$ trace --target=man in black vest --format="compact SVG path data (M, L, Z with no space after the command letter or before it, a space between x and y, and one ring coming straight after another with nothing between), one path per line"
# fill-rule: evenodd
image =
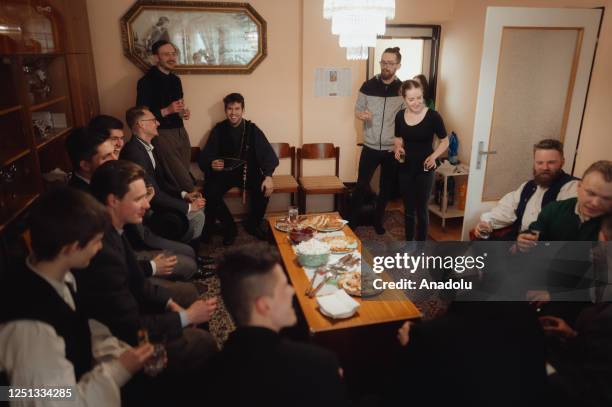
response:
M480 221L473 232L477 238L482 238L481 230L500 229L510 227L509 231L504 234L502 240L515 240L519 233L528 229L530 224L536 220L541 210L549 203L576 197L577 191L578 179L564 172L562 168L564 164L563 145L560 141L552 139L545 139L534 145L534 152L533 179L520 185L518 189L505 195L491 211L482 214Z
M18 388L40 388L44 386L70 386L74 405L120 406L121 402L119 390L153 353L153 346L148 344L133 349L113 337L105 326L94 320L87 320L90 316L81 306L81 292L77 290L71 270L86 268L92 257L101 249L103 233L109 220L104 207L87 194L72 188L58 188L42 196L32 211L29 218L32 252L21 269L13 271L8 281L4 282L0 302L0 372L5 371L11 386Z
M138 329L147 329L152 340L167 341L168 361L168 372L181 375L202 368L210 356L216 349L216 344L208 332L188 326L201 324L208 321L216 306L216 299L196 301L186 309L178 305L164 288L151 284L145 277L128 242L123 233L124 226L129 223L140 223L149 205L142 167L128 161L114 160L104 164L97 169L91 181L91 189L94 196L105 205L112 221L105 233L102 249L92 260L88 268L76 274L78 284L84 295L83 304L87 312L108 326L113 334L130 344L138 343Z
M244 97L237 93L231 93L223 99L227 119L215 125L198 160L199 165L206 177L205 194L208 201L206 208L206 222L204 236L209 235L217 218L221 221L223 233L223 244L228 245L233 244L237 231L231 214L222 197L232 187L243 188L243 194L248 191L250 207L245 226L246 231L261 240L266 240L266 233L260 228L269 199L273 191L272 173L279 164L279 160L263 132L252 122L243 118L244 106Z
M225 253L219 265L219 272L223 300L238 327L229 337L222 352L214 361L211 371L215 371L213 401L210 405L239 406L345 406L346 401L339 368L335 355L328 351L309 344L298 343L283 339L279 331L296 323L296 316L292 303L294 291L280 265L278 253L266 243L259 243L241 247Z

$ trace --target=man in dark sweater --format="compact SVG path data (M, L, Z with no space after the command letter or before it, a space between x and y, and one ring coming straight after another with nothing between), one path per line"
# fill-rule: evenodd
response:
M214 362L211 371L215 372L213 401L210 405L239 406L346 406L345 394L336 357L329 351L307 344L298 343L283 339L279 334L279 330L296 324L296 316L292 304L294 290L289 284L280 264L278 253L270 246L264 243L257 243L226 252L218 267L221 281L221 293L225 304L238 327L229 337L222 352Z
M189 138L182 121L190 119L190 110L185 107L181 79L172 72L177 62L177 53L174 45L164 39L154 43L151 50L156 63L138 82L136 106L147 106L160 123L158 144L160 163L164 167L168 182L183 191L192 192L195 185L194 180L189 170L191 159L191 146Z
M207 199L204 235L209 235L217 217L221 221L224 239L222 243L229 245L233 244L237 231L231 214L223 199L223 195L232 187L243 188L243 194L248 191L250 204L248 218L245 224L246 231L261 240L266 240L266 235L261 226L269 198L273 191L272 173L279 164L279 160L263 132L252 122L243 118L244 106L244 97L237 93L232 93L223 98L227 120L217 123L212 130L207 142L200 155L198 162L206 177L205 194Z
M10 385L19 388L40 388L44 386L72 386L72 404L79 405L121 406L119 390L142 366L154 350L149 343L134 349L113 337L105 326L91 317L81 305L82 293L75 284L71 270L87 267L92 257L101 249L103 233L108 222L105 208L89 195L73 188L58 188L42 196L29 215L29 223L32 251L22 268L13 271L2 287L0 298L0 373L6 373ZM48 405L41 401L24 403L28 405Z

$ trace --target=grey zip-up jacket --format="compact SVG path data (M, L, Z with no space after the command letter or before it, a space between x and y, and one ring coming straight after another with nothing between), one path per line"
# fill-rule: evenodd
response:
M363 121L364 144L368 147L377 150L392 150L394 143L395 117L398 111L404 108L403 98L400 96L399 91L402 83L397 77L389 84L385 84L381 79L379 74L364 82L359 91L355 107L355 112L359 112L367 110L372 113L372 120L367 121Z

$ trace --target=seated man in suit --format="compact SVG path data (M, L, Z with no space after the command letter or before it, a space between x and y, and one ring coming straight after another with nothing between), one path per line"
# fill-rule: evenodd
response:
M208 277L214 274L213 270L210 266L214 264L214 258L207 256L200 256L196 254L194 249L188 245L177 241L162 238L154 233L147 227L141 224L126 228L128 239L137 253L141 256L148 258L158 254L157 252L165 250L179 255L177 265L174 269L174 274L183 278L188 279L192 277ZM99 115L89 120L88 129L103 136L112 142L114 146L115 157L119 157L120 153L124 146L124 142L125 138L123 130L123 123L118 119L112 116L106 115ZM194 259L197 263L197 272L191 267L182 267L182 255L186 256L190 259Z
M102 250L93 258L88 268L76 274L78 284L83 293L83 303L85 310L95 318L106 324L115 335L130 344L137 344L139 328L146 329L153 340L167 341L168 371L171 375L191 372L201 369L217 347L215 342L209 333L203 330L189 327L207 322L216 306L216 298L207 301L197 300L186 309L176 303L164 288L152 284L145 278L128 241L123 234L125 224L140 223L149 206L143 171L139 166L129 161L113 160L102 165L95 172L91 181L92 194L105 205L111 219L111 224L105 231Z
M609 385L612 381L612 309L610 288L612 271L612 252L610 244L612 237L612 216L608 215L602 222L599 238L599 244L594 250L595 268L598 272L597 282L592 291L592 298L595 304L582 310L575 324L555 316L546 315L539 318L544 332L552 338L549 361L556 371L550 378L557 406L586 406L591 407L612 405L612 389Z
M225 254L219 265L218 271L221 281L221 289L223 301L238 327L236 331L232 332L214 364L216 393L213 397L218 405L239 406L261 406L265 405L284 406L343 406L346 402L338 364L335 355L328 351L311 345L292 342L281 337L279 331L296 323L296 316L292 304L294 290L289 284L280 264L278 254L270 245L259 243L238 248Z
M147 277L153 277L151 281L169 289L177 302L183 306L187 306L197 299L198 295L197 288L191 283L177 282L169 280L188 280L196 273L197 267L192 248L185 244L168 240L155 235L146 227L140 224L126 226L126 236L130 241L138 244L137 257L144 272ZM74 169L73 175L69 182L70 186L85 192L90 193L91 174L102 164L108 160L103 159L105 152L109 153L111 147L107 138L88 128L77 128L70 133L66 140L66 148ZM139 228L143 236L159 244L157 252L141 245ZM159 250L167 250L172 251L174 255L165 255ZM107 158L115 160L114 154L110 154Z
M519 233L528 229L529 225L536 220L542 209L551 202L564 200L575 197L578 179L565 173L562 168L564 164L563 145L560 141L552 139L545 139L534 145L533 179L521 184L518 189L505 195L491 211L482 214L479 223L474 230L476 238L482 238L481 231L486 230L490 231L510 227L509 231L501 238L505 240L515 240Z
M246 231L261 240L266 240L266 235L261 226L269 198L273 191L272 175L279 162L278 158L264 134L253 122L243 119L244 97L237 93L232 93L223 98L227 119L215 125L198 160L199 166L205 174L205 194L207 198L205 237L209 236L218 216L221 223L223 232L223 244L232 245L237 233L233 218L223 199L223 195L233 187L243 188L243 195L248 190L250 206L245 226Z
M79 286L75 285L71 270L87 267L91 259L101 248L102 236L108 222L108 217L105 208L89 195L77 190L65 187L52 190L41 197L32 210L29 217L32 252L20 269L14 270L2 288L0 296L0 372L6 373L10 385L19 388L40 388L44 386L72 386L73 398L69 403L77 405L121 406L120 389L154 352L151 343L134 349L113 337L106 326L91 318L81 305L82 293ZM42 401L22 401L23 405L49 405Z
M151 205L154 213L166 213L171 212L180 215L182 219L188 220L189 227L187 231L179 240L191 243L196 247L204 225L204 209L205 201L199 192L193 191L182 191L167 182L167 178L164 173L164 166L158 165L159 159L155 147L154 139L158 136L158 122L154 115L144 106L138 106L129 109L126 113L126 121L133 134L132 138L124 147L120 154L121 159L129 160L141 166L144 170L147 184L153 186L155 193L151 201Z

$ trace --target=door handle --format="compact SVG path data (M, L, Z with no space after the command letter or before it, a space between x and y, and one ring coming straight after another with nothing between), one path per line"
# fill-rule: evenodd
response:
M481 169L482 159L482 157L488 155L497 154L497 151L493 150L489 151L484 150L484 141L479 141L477 158L476 169Z

